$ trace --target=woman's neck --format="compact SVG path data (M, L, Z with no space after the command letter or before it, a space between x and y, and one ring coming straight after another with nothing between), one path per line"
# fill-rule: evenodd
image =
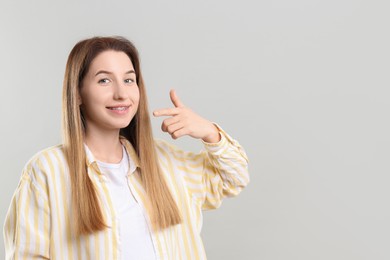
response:
M117 131L111 131L107 132L97 131L86 131L85 138L85 142L89 149L90 149L96 160L108 163L119 163L123 157L122 150L122 145L119 139L119 130Z

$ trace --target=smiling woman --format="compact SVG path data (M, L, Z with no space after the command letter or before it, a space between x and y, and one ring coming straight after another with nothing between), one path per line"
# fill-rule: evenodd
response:
M137 112L139 100L139 89L136 80L135 72L131 61L127 55L123 52L113 51L109 50L101 53L92 61L88 72L81 83L79 102L82 115L85 121L86 135L87 144L93 135L99 134L95 132L114 130L116 132L117 129L125 128Z
M169 93L174 107L154 111L154 116L169 116L163 122L161 128L175 139L187 135L201 140L205 148L199 153L186 152L167 142L153 138L145 90L137 51L132 43L121 37L95 37L78 42L68 57L63 88L63 143L38 152L26 165L7 214L4 229L6 259L58 259L207 259L200 234L202 225L202 210L215 209L221 205L223 198L237 195L249 182L247 167L248 159L242 147L216 124L200 116L184 105L173 90Z

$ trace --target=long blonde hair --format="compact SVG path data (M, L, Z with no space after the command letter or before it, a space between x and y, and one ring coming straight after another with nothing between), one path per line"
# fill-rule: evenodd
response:
M80 235L89 234L105 229L107 226L104 219L94 185L87 174L86 155L83 143L84 139L85 123L78 104L78 100L81 83L86 74L93 59L100 53L107 50L111 50L123 52L128 55L135 69L137 82L139 88L140 96L138 111L128 126L120 130L120 134L130 141L139 157L140 165L140 174L143 186L148 197L147 210L152 223L153 230L160 230L182 222L179 210L167 185L158 162L157 155L154 143L144 84L140 67L138 52L133 44L123 37L95 37L78 42L69 54L64 78L62 105L63 114L62 118L63 140L66 159L68 164L71 183L72 197L72 202L76 232Z

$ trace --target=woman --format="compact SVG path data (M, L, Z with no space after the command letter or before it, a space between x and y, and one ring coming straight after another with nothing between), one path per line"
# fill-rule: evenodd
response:
M78 42L68 57L63 88L63 144L48 148L36 154L26 165L7 214L4 229L6 259L206 259L200 235L202 223L202 210L218 208L224 197L237 195L249 181L246 155L242 147L217 125L199 116L183 105L174 91L169 92L174 107L155 111L154 116L169 116L162 122L162 130L169 133L174 140L186 134L202 141L205 149L199 154L184 151L164 141L153 139L145 89L137 51L131 42L121 37L95 37Z

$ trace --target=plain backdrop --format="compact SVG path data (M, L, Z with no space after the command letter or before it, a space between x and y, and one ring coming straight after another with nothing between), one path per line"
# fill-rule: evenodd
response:
M24 165L37 151L61 142L61 101L62 83L67 55L78 40L93 36L123 35L133 41L140 51L142 67L149 97L150 110L171 106L169 90L174 87L183 102L204 117L219 124L245 147L250 160L251 183L238 197L226 200L218 210L204 212L203 239L209 259L312 260L390 260L390 163L389 81L390 58L390 1L334 0L218 1L13 1L3 0L0 4L0 62L1 112L0 145L1 173L0 222L4 224L4 219ZM185 149L198 151L202 148L199 141L186 137L175 141L160 130L161 118L153 118L154 136L171 141ZM1 237L0 259L4 258L3 238Z

